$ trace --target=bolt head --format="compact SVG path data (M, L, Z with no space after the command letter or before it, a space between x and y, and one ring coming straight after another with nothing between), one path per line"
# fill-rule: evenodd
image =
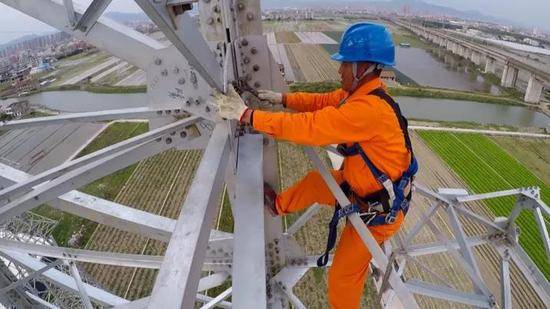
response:
M156 65L158 65L162 64L162 60L160 58L156 58L154 61L155 66Z
M208 23L206 24L212 25L214 23L214 19L211 17L209 18L208 18L206 22Z
M172 143L172 139L169 137L167 138L166 139L166 144L171 144Z
M247 46L248 44L248 40L244 38L241 40L241 44L244 46Z
M166 69L162 71L161 74L163 76L167 76L168 75L168 71Z
M256 47L252 47L250 51L251 51L252 54L257 54L257 52L258 52Z
M182 131L181 133L180 131L180 137L182 138L186 138L187 136L187 132L186 131Z
M252 21L254 18L254 14L252 12L248 12L246 16L248 21Z
M182 85L185 84L185 79L184 78L180 78L178 81L178 84Z
M253 67L253 70L257 72L257 70L258 72L260 68L259 65L255 64Z
M173 69L173 73L176 74L180 73L179 72L179 68L178 67L174 67Z

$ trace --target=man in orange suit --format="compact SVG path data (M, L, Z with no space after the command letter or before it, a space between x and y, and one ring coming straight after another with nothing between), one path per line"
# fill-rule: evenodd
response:
M342 168L332 171L333 176L347 195L358 212L376 240L381 243L388 239L398 231L404 220L410 198L410 185L417 168L408 136L406 119L402 116L398 106L386 92L386 87L380 77L383 66L394 66L394 44L388 31L381 25L369 23L357 23L348 28L342 38L339 52L333 55L332 59L341 62L340 71L342 88L328 93L277 93L270 91L260 91L259 98L275 104L280 104L296 112L271 112L248 109L232 88L226 99L233 103L232 108L219 110L222 117L238 120L261 132L279 139L305 145L322 146L337 144L339 152L345 156ZM328 290L331 308L358 308L369 266L371 255L352 226L347 224L340 239L329 271ZM318 172L312 171L296 184L277 195L267 188L267 206L274 215L283 215L299 211L316 203L341 208ZM336 211L331 226L332 244L336 238L336 224L339 218ZM329 245L325 256L318 261L319 266L327 265Z

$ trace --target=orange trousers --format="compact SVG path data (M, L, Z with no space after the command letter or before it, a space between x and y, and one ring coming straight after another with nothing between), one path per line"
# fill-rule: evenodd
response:
M328 295L330 307L336 309L342 309L359 308L370 261L372 257L370 253L351 224L346 224L337 247L328 275ZM308 174L300 181L277 196L276 205L278 213L282 215L298 211L310 206L316 202L320 204L334 206L336 201L328 187L318 172L313 171ZM379 244L393 236L399 229L404 219L404 215L400 211L395 223L391 224L368 227L372 234ZM342 171L333 170L332 173L338 183L343 182Z

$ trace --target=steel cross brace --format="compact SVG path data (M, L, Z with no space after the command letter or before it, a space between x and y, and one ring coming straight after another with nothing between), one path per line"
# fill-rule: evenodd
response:
M388 263L388 258L384 253L366 226L357 213L353 213L347 217L364 243L371 253L374 260L383 273L385 272L387 267L391 267ZM305 147L304 150L314 165L319 171L325 182L333 194L340 205L347 205L351 204L349 200L328 170L323 164L314 149L310 147ZM402 303L407 305L408 308L419 308L418 304L402 280L393 270L389 276L388 282Z
M110 120L155 118L175 116L185 115L185 113L180 107L174 106L171 108L155 108L143 107L123 109L92 112L74 113L60 114L60 115L17 120L9 121L0 123L0 130L8 130L33 127L38 126L43 126L59 124L96 122Z
M204 154L188 193L166 252L164 260L156 279L148 306L152 308L189 308L193 306L204 259L206 252L210 227L213 221L219 201L229 152L228 133L225 123L219 123L216 127Z
M187 139L186 127L197 122L200 119L196 117L189 117L158 129L151 131L145 133L123 141L71 161L65 163L51 169L43 172L26 180L13 185L0 191L0 207L2 204L2 200L7 200L12 197L30 190L35 186L81 168L99 161L108 163L108 158L134 150L141 148L146 144L160 138L165 138L168 145L178 141L173 141L171 137L165 137L173 133L178 133L179 137ZM163 150L164 146L158 149Z

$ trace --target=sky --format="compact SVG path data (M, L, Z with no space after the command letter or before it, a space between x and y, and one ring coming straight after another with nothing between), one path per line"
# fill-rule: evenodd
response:
M523 0L523 1L511 0L423 0L426 2L451 7L460 10L476 10L484 14L504 18L524 24L533 27L538 27L550 31L550 20L548 13L550 10L550 0ZM0 44L24 35L34 33L39 34L55 30L48 26L2 4L0 4ZM133 0L113 0L107 11L131 12L139 12L140 9ZM87 6L92 0L73 0L73 2Z

